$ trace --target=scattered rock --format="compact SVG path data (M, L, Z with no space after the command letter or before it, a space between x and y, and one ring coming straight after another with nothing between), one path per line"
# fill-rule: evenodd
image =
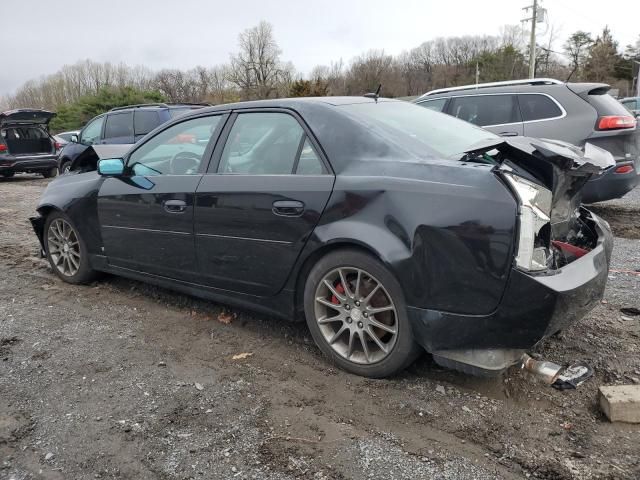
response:
M54 453L50 452L48 452L45 456L45 460L47 461L51 460L54 456Z
M227 324L231 324L235 317L235 314L229 313L223 311L218 314L217 319L220 323Z
M204 389L203 385L200 385L202 384L196 382L195 384L195 388L200 391L202 391Z
M161 361L159 362L158 362L157 366L160 367L166 367L167 365L165 361Z
M602 410L611 422L617 421L631 423L640 423L640 385L618 385L614 386L601 386L599 390L599 402Z
M440 385L439 384L436 388L436 391L441 394L444 395L446 395L446 391L444 386Z
M244 352L232 356L233 361L234 360L238 360L245 359L253 355L253 353L248 352Z

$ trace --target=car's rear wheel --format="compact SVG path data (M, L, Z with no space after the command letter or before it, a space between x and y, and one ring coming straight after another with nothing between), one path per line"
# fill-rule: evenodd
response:
M12 178L15 174L15 172L8 172L0 174L3 178Z
M306 320L315 341L323 352L343 369L359 375L379 378L391 375L403 369L411 363L422 350L414 341L406 311L406 306L401 287L391 272L381 263L369 255L358 250L345 249L333 252L324 257L312 268L305 286L304 299Z
M43 177L46 178L51 178L57 176L58 172L58 169L55 167L42 173Z
M46 218L44 233L44 240L47 257L54 272L63 280L70 283L79 284L86 283L95 278L96 273L90 266L86 246L77 229L66 215L55 211Z

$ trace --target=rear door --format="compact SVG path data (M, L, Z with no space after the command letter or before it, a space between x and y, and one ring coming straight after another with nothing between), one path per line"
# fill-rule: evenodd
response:
M98 211L104 251L110 265L184 281L193 281L198 273L196 261L193 228L194 195L225 119L223 114L187 119L164 130L137 147L127 158L126 173L123 177L105 179L98 193Z
M477 125L502 136L512 136L523 135L523 125L515 94L481 94L452 97L447 107L447 113L455 117Z
M119 112L106 114L106 117L103 137L100 143L105 144L134 144L134 116L132 111L128 112Z
M197 255L203 282L211 287L263 296L273 295L282 288L299 254L315 227L332 191L334 178L314 139L299 118L290 112L282 110L262 110L235 114L217 148L212 165L200 184L196 193L195 228Z

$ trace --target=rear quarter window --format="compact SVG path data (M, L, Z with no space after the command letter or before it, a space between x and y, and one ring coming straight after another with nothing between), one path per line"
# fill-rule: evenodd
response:
M607 93L602 93L602 89L596 89L588 94L586 97L588 103L592 105L600 116L617 115L629 115L629 111L616 99Z
M563 115L562 111L555 101L546 95L536 94L517 95L523 121L532 121L556 118Z

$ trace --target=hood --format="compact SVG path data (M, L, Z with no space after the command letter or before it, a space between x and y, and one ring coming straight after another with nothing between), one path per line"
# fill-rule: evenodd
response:
M3 112L0 113L0 126L23 124L31 124L48 125L51 119L56 116L56 113L40 109L16 109Z
M107 145L93 145L88 147L83 151L77 157L73 162L71 169L75 171L86 172L96 170L98 161L102 159L115 158L123 158L126 154L134 145L128 144L109 144Z
M499 137L484 140L474 145L466 153L462 160L471 160L488 153L490 159L495 162L497 171L512 171L544 186L552 192L551 221L558 234L570 223L572 216L581 203L580 190L592 176L599 175L605 170L615 165L614 157L608 151L588 143L582 149L563 141L522 137Z

